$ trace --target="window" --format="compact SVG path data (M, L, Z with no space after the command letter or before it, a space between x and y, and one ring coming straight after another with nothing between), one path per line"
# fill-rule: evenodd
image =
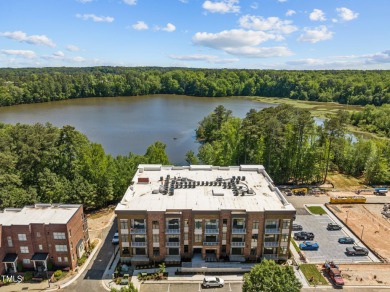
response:
M188 227L189 221L190 220L186 219L184 221L184 226L187 227Z
M195 229L202 229L202 219L195 219Z
M146 236L144 235L133 235L132 238L134 242L146 242Z
M259 221L258 220L254 220L252 223L252 229L259 229Z
M167 227L167 229L179 229L179 219L167 219L166 223Z
M137 248L133 249L135 250L135 255L146 255L146 249L144 248Z
M223 219L223 227L227 227L227 219Z
M157 247L158 248L154 247L153 250L153 256L160 256L160 249Z
M253 248L251 248L250 253L250 255L255 256L256 256L257 251L255 247Z
M189 247L188 249L188 245L184 245L184 253L188 253Z
M128 242L129 241L128 236L127 234L122 234L121 237L121 241L124 242Z
M153 237L153 241L154 243L158 243L159 241L159 235L158 234L154 234Z
M43 250L43 246L40 244L39 246L38 244L38 249L41 250Z
M196 234L195 237L195 242L202 242L202 235L198 234Z
M36 232L36 237L40 237L41 236L40 232Z
M266 220L265 228L268 229L277 229L278 227L279 220L271 219L273 220L267 219L269 220Z
M62 258L60 257L58 257L57 260L58 262L62 262Z
M177 248L169 248L168 251L168 255L179 255L179 249Z
M184 236L184 240L188 240L188 233L185 233Z
M67 251L67 246L65 245L55 245L55 250L58 252L67 252L68 250Z
M226 253L226 245L222 245L221 252L222 253Z
M68 262L68 257L64 257L63 260L64 262Z
M60 240L62 239L66 239L66 236L64 232L53 232L53 238L56 239Z
M252 245L256 245L258 240L258 234L252 234L252 241L251 239Z
M225 232L224 234L223 232L222 236L222 240L226 240L227 237Z
M218 229L218 220L216 219L208 219L210 220L206 220L205 224L206 224L205 228L208 229Z
M280 254L286 254L287 252L287 247L281 247L280 250Z
M28 246L20 246L20 249L21 253L29 253L29 251Z
M120 219L120 228L123 229L128 229L128 220L126 219Z
M278 242L279 237L278 235L266 234L264 237L264 241L267 242Z
M155 229L159 229L159 222L157 221L152 221L152 228Z
M289 234L282 234L281 242L282 241L283 242L287 242L288 240Z
M145 229L145 219L132 219L131 222L131 227L137 229Z
M283 219L283 223L282 228L285 229L289 229L290 227L290 221L292 220L288 219Z
M21 241L27 241L26 234L18 234L18 240Z
M23 264L30 264L30 259L23 259Z
M11 236L8 236L7 239L8 243L8 247L13 247L13 244Z
M233 219L233 229L244 229L245 227L245 219L241 218L235 218L237 219Z

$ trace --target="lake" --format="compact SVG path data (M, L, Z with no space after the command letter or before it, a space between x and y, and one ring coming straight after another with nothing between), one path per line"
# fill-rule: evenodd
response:
M200 144L195 141L195 130L202 119L209 114L219 105L224 105L227 109L232 110L234 116L243 118L251 108L258 110L277 105L265 103L243 98L218 98L165 95L152 95L150 96L114 97L77 99L36 104L20 105L9 107L0 107L0 122L12 124L21 123L25 124L44 123L49 122L56 126L72 125L79 131L85 134L91 141L102 144L106 152L115 156L119 154L125 155L130 152L143 155L149 145L156 141L161 141L167 145L166 151L172 164L179 165L185 165L185 155L187 151L192 150L196 153Z

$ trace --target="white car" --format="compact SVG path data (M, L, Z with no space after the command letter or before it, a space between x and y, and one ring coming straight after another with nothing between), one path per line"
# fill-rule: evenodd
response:
M223 287L224 285L224 280L220 278L216 277L205 277L202 284L205 288L216 287Z
M114 245L118 245L119 243L119 234L117 233L115 233L112 239L112 244Z

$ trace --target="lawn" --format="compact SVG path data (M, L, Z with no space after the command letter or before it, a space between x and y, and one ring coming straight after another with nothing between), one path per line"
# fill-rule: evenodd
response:
M317 285L315 284L324 285L328 285L328 282L318 270L314 264L302 264L299 266L306 279L310 285ZM310 280L310 279L315 279L311 281Z
M321 215L326 214L326 211L320 206L309 206L307 207L311 213L317 215Z
M299 254L300 250L296 242L292 239L291 240L291 241L295 249Z

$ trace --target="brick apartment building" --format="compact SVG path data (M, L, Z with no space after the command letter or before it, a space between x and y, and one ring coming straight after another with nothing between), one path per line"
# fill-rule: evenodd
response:
M49 260L56 267L68 267L73 270L77 265L77 259L81 257L88 246L89 239L87 222L84 216L82 205L46 204L37 204L21 208L14 208L4 209L0 214L0 261L0 274L17 271L18 265L22 265L26 269L33 269L39 271L43 271L47 269Z
M258 260L262 258L286 260L288 256L292 224L297 211L285 199L261 165L249 165L222 167L203 165L194 165L181 167L156 165L139 165L138 170L123 198L116 208L121 260L135 265L162 261L169 263L175 263L191 258L196 254L201 254L203 259L218 260L222 258L231 261Z

